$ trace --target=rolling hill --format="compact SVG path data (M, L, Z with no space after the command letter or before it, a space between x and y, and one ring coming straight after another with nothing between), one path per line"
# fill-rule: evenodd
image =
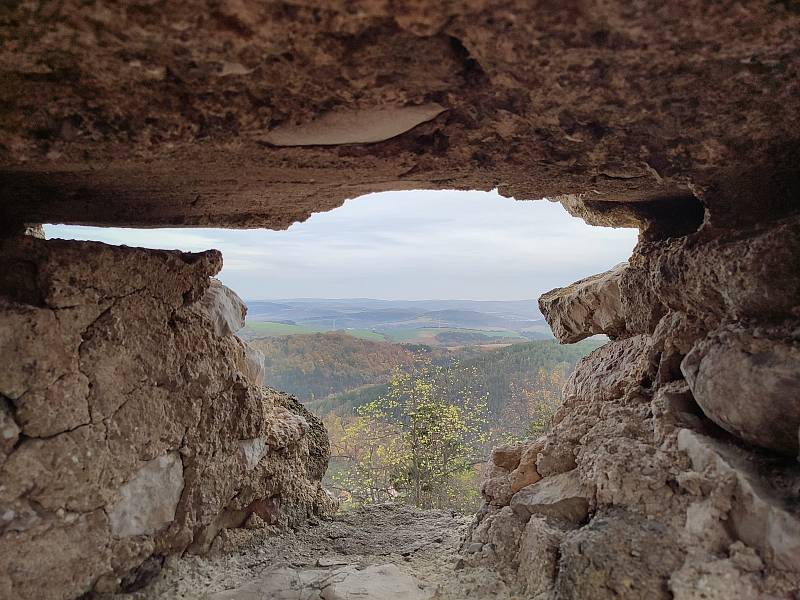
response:
M331 331L342 331L352 336L370 340L419 343L448 346L509 342L552 338L534 300L518 301L425 300L417 301L397 301L362 299L287 299L248 301L247 325L240 335L247 338L304 334Z
M361 339L339 332L330 332L255 339L248 343L264 354L265 380L269 386L296 395L304 402L355 389L369 384L384 383L395 367L411 364L415 355L412 350L402 345Z

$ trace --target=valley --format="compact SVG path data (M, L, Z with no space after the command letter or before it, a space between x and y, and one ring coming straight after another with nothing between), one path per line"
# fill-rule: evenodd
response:
M443 346L507 344L540 339L551 339L552 334L539 311L535 300L508 301L433 300L316 299L289 299L249 301L247 327L239 334L248 339L340 331L354 337L368 340Z
M465 514L478 509L484 467L493 446L537 436L547 431L561 400L561 389L580 359L605 342L601 337L570 345L559 345L547 331L534 332L536 313L529 303L486 303L459 301L407 303L361 300L303 300L250 303L247 327L240 332L263 357L264 377L267 386L295 396L325 424L331 444L331 460L323 483L335 493L342 507L351 509L387 501L397 501L419 507L454 510ZM418 327L434 315L440 318L441 327ZM258 320L284 318L287 322Z

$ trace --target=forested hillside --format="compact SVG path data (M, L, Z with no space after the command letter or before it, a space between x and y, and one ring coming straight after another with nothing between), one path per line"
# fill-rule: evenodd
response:
M265 355L265 380L269 386L295 395L303 401L310 401L338 393L356 389L366 385L387 382L393 369L407 365L413 361L414 355L410 348L402 345L364 340L339 332L332 332L257 339L249 343Z
M479 383L484 391L488 394L490 414L499 416L507 403L513 386L520 388L530 388L539 385L539 380L542 372L549 374L557 370L564 379L572 372L579 360L604 342L592 340L587 340L576 344L562 345L553 340L538 340L528 343L516 344L485 352L462 362L454 368L457 373L456 377L468 377Z
M561 402L561 388L579 360L603 342L595 339L564 346L552 340L540 340L492 348L469 344L455 348L382 342L356 338L343 331L255 339L250 343L264 353L266 384L296 395L324 421L330 436L332 457L326 481L346 506L397 499L423 507L448 507L468 512L477 509L481 466L493 445L539 435L547 429Z
M578 360L600 345L601 341L588 340L574 345L561 345L552 340L537 341L512 345L497 349L485 351L467 350L463 353L437 354L433 362L447 367L443 373L447 380L443 385L456 391L464 381L468 380L488 396L488 412L495 418L500 418L510 401L513 391L530 390L542 387L542 371L551 380L554 370L558 381L565 379L573 370ZM322 415L332 411L342 415L351 414L355 408L375 399L386 393L387 387L385 380L379 383L330 395L327 399L319 397L307 403L310 410ZM555 382L546 387L554 387Z
M395 369L387 383L362 388L308 404L322 416L330 437L332 458L326 484L337 491L346 506L399 500L426 508L453 508L467 512L477 510L482 466L492 447L500 443L539 436L551 427L553 417L561 404L561 389L580 358L601 343L596 341L561 347L553 341L538 341L484 352L462 360L456 355L436 364L429 355L418 355L412 364Z

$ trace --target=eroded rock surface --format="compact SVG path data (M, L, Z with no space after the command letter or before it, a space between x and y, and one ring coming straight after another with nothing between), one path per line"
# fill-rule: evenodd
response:
M661 231L663 238L643 235L628 265L544 295L539 305L560 340L575 341L590 333L606 333L613 339L581 361L563 389L563 402L547 435L494 453L484 488L485 504L464 548L477 543L479 560L494 561L507 580L537 598L672 598L694 600L735 596L789 598L800 589L800 509L800 465L797 461L800 356L797 349L800 311L800 221L795 217L766 214L758 224L754 214L710 210L698 231ZM512 488L512 474L534 455L536 475L525 488Z
M592 225L640 227L640 241L626 267L547 294L542 309L564 342L602 331L615 339L583 360L564 389L564 404L546 436L494 454L483 490L487 501L464 547L463 568L496 570L468 590L476 597L516 593L552 597L788 598L800 588L797 563L797 333L800 329L800 176L800 15L793 2L526 2L459 1L442 3L189 1L180 3L66 1L54 3L12 2L0 7L0 235L29 234L0 248L0 354L9 358L0 369L0 596L58 598L140 584L173 552L212 550L219 533L240 525L297 523L328 506L318 484L327 462L325 430L292 399L261 389L260 359L231 334L243 317L235 298L208 280L221 267L218 253L184 254L40 240L40 223L261 226L280 228L366 192L423 188L493 189L523 199L549 197ZM172 492L150 506L125 500L151 462L167 460L170 468L160 472ZM119 505L136 518L143 535L115 538L110 519ZM548 511L565 499L582 499L579 518L560 518ZM171 524L155 530L172 513L178 467L184 482ZM365 532L343 526L341 533L363 545Z
M184 486L183 465L177 452L172 452L146 462L137 470L131 479L118 489L119 499L107 509L111 532L114 537L125 538L142 535L151 535L165 528L174 521L176 511Z
M283 227L363 193L383 190L432 188L493 189L520 199L560 198L572 212L598 224L656 227L662 231L684 231L701 223L705 206L720 206L725 200L705 192L730 178L761 177L747 202L771 211L787 209L775 192L784 189L797 161L800 105L800 17L792 2L622 2L583 0L568 3L473 0L398 4L368 0L245 2L188 0L177 5L144 2L104 3L67 0L42 6L27 2L6 3L0 14L0 102L4 108L0 122L0 221L23 223L66 222L90 224L262 226Z
M458 549L470 519L447 511L430 510L424 511L401 505L383 504L339 513L330 519L313 521L292 531L278 533L265 529L244 529L228 530L221 534L217 550L209 555L168 558L162 571L145 589L115 596L118 600L166 600L178 597L218 600L352 600L424 599L455 600L493 598L500 600L516 600L520 597L493 571L483 566L468 567Z
M112 591L143 579L160 557L185 551L206 552L221 529L245 524L287 526L330 511L333 504L319 484L328 462L327 436L320 422L293 399L258 385L258 369L243 342L232 334L243 322L244 306L235 294L210 278L222 267L219 252L185 254L25 236L2 241L3 268L0 277L0 352L5 357L0 374L0 596L12 598L74 598L89 590Z
M681 368L696 401L710 419L739 438L759 446L796 456L798 452L798 429L800 425L800 340L775 339L763 334L756 336L741 327L714 332L695 346L681 363Z
M551 291L541 296L538 302L543 313L549 315L553 334L561 343L573 343L596 334L605 334L613 339L625 334L625 318L622 310L619 283L627 264L620 264L610 271L581 280L567 287Z
M210 595L208 600L255 600L260 599L305 600L429 600L432 595L432 590L426 590L414 576L408 574L392 563L380 565L371 565L361 569L350 565L331 570L321 569L295 569L287 567L278 567L267 571L258 578L239 588Z

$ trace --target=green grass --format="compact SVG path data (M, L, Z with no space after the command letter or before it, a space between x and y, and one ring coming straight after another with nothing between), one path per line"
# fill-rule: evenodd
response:
M356 329L348 329L343 331L352 336L357 338L362 339L373 341L387 341L385 336L380 333L368 330Z
M443 327L424 327L422 328L392 328L379 332L363 329L352 329L340 330L347 334L360 339L375 341L385 341L403 343L436 343L435 336L440 333L449 332L463 332L476 333L490 337L510 339L524 339L521 333L507 330L489 330L465 328ZM245 327L259 337L274 337L319 333L334 331L329 328L309 325L292 324L264 321L248 321Z
M306 325L289 324L276 322L260 321L248 321L245 327L259 336L273 337L319 333L331 331L331 328L317 327ZM355 329L347 329L342 332L357 338L374 341L386 341L385 336L375 332L367 330Z
M392 341L405 343L432 340L438 333L451 332L463 332L476 333L490 337L521 339L522 337L519 333L506 330L490 330L459 328L452 328L445 327L441 328L424 328L402 329L389 329L382 332Z
M277 336L303 334L308 334L326 331L324 328L318 328L311 326L281 323L275 322L247 321L246 328L261 335L270 336Z

